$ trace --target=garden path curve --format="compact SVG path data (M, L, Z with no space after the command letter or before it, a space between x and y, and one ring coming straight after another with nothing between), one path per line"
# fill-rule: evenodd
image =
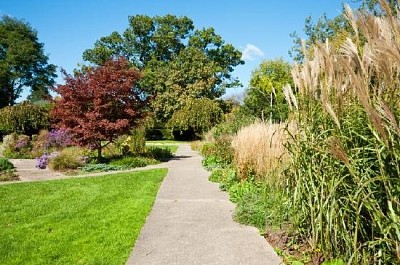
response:
M36 169L36 160L12 159L11 161L16 167L22 182L81 177L97 176L157 168L169 168L168 173L161 185L153 207L128 260L126 265L151 265L156 264L181 265L189 265L200 264L205 265L216 264L220 265L259 264L268 265L283 264L273 249L259 233L256 228L239 224L233 221L232 216L235 206L229 199L228 194L219 190L218 184L207 181L209 174L201 165L201 156L196 152L191 150L190 145L183 144L178 147L175 158L165 163L130 170L105 172L74 176L66 176L60 173L49 170Z
M176 154L176 158L168 162L169 171L160 188L154 205L129 258L127 265L145 265L166 264L170 265L219 264L235 265L242 264L262 265L271 264L281 264L282 262L273 249L259 233L256 228L238 224L231 219L235 206L229 199L227 193L219 191L219 185L208 181L209 173L201 165L201 156L196 152L191 150L190 145L180 145Z

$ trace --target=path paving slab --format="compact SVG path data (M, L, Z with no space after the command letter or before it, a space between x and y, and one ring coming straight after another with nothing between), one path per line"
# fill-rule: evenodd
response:
M167 163L169 171L161 186L153 208L126 264L130 265L181 264L189 265L200 264L204 265L211 264L250 264L254 265L263 264L282 264L281 260L264 238L259 233L257 228L241 225L233 221L232 216L235 206L230 202L227 194L219 190L218 184L207 181L209 174L201 165L201 156L191 150L189 145L181 145L177 152L177 158Z

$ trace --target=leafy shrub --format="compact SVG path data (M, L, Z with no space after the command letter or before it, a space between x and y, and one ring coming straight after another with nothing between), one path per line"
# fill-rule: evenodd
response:
M146 141L145 136L145 128L134 128L136 129L132 129L131 132L129 144L129 150L134 154L139 154L143 152L144 152L145 148Z
M82 157L83 155L82 150L76 147L70 147L64 149L58 153L55 157L51 158L49 162L49 168L53 169L54 170L74 170L79 168L83 166L83 162Z
M202 145L201 152L204 157L203 165L209 168L221 167L232 164L233 158L233 149L231 145L231 138L227 136L221 137L210 143L206 143Z
M144 157L131 157L127 156L119 159L113 160L109 163L109 165L118 166L126 168L131 168L142 167L153 164L157 164L159 162L158 161L152 158Z
M31 142L29 136L25 135L19 135L15 133L13 133L4 137L3 138L3 155L8 158L32 158L31 151Z
M88 164L81 167L81 171L86 172L101 172L114 171L127 169L123 166L112 165L106 164L102 164L102 163L100 164Z
M14 168L13 164L6 158L0 157L0 173L7 172L5 171L13 170Z
M115 143L110 143L106 146L104 147L103 152L104 157L112 158L114 157L118 157L122 155L124 151L122 150L123 148L123 144L127 136L121 136L123 137L119 137Z
M0 181L10 181L17 180L19 179L17 175L13 172L15 172L15 169L13 165L7 158L1 157L0 158Z
M160 161L165 161L173 157L173 155L170 149L166 147L147 147L146 150L146 155L150 157Z
M216 139L223 136L236 134L241 128L249 125L255 122L256 118L246 113L243 109L239 107L240 108L235 108L232 112L225 115L225 121L218 124L211 129L211 133L214 139Z
M38 133L42 129L46 129L50 126L49 115L49 106L41 106L27 102L23 102L14 106L8 106L0 109L0 131L2 135L13 133L25 134L30 136Z

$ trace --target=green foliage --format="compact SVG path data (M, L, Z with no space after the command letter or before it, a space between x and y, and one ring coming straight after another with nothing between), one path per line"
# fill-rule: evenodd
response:
M76 147L69 147L60 151L57 155L50 159L49 163L49 167L53 170L63 171L68 170L75 170L83 166L84 165L84 161L82 159L83 154L82 150Z
M14 168L13 164L6 158L0 157L0 173L7 172L5 171L13 170Z
M0 134L9 134L15 132L21 134L25 134L31 136L38 133L42 129L46 129L50 126L49 113L49 105L44 106L33 104L28 102L24 102L14 106L8 106L0 109Z
M151 209L161 183L167 172L166 168L146 171L134 172L87 178L73 178L65 180L47 181L6 185L0 185L0 222L3 226L0 230L0 264L14 265L19 264L106 264L111 265L124 264L128 258Z
M143 77L138 86L145 91L147 96L152 96L152 111L161 128L172 116L174 112L182 108L188 99L204 98L215 99L223 95L226 88L237 86L239 81L231 76L235 66L245 63L241 60L241 52L225 42L212 28L207 28L196 30L191 19L187 17L178 17L170 15L150 17L143 15L129 16L129 26L122 34L115 32L108 36L100 38L95 44L93 49L86 50L83 55L84 60L100 65L112 58L125 57L135 66L142 71Z
M278 187L272 187L265 183L258 183L247 180L237 185L240 187L240 195L237 199L237 207L234 216L237 221L241 223L255 226L262 232L264 232L268 226L268 229L279 229L282 225L290 220L291 216L291 210L286 202L287 198L285 191Z
M218 123L222 121L223 117L223 113L217 102L206 98L188 100L185 104L183 108L175 112L172 117L168 122L167 126L171 128L174 131L188 131L193 132L194 135L190 138L198 138L205 132L209 130Z
M217 168L213 169L209 178L210 181L216 182L220 184L220 189L224 191L228 191L235 185L239 183L239 180L237 176L236 170L228 166L227 167L221 168Z
M144 152L145 148L146 141L145 136L145 129L142 127L137 127L139 128L132 129L130 134L130 138L128 142L129 146L129 149L132 153L137 154Z
M293 80L291 74L291 65L282 59L277 59L273 60L264 60L257 69L253 71L250 81L249 87L246 92L246 96L244 100L244 107L247 112L261 119L265 120L269 119L274 122L286 121L288 114L288 105L285 99L283 91L283 87L287 85L293 86Z
M7 106L14 105L16 100L20 97L24 87L30 87L32 92L35 94L34 99L41 97L47 98L49 95L48 90L54 83L54 79L56 76L56 66L48 63L48 58L44 53L44 45L38 41L37 32L27 23L9 16L3 16L0 21L0 53L0 108Z
M153 158L145 157L133 157L128 156L110 161L109 165L114 166L115 166L127 169L129 168L144 167L150 165L159 163L159 161Z
M157 147L151 146L147 146L146 151L146 155L159 161L164 161L168 160L173 157L173 154L172 149L177 150L177 146L172 146L168 147L168 146Z
M203 165L210 169L218 167L222 167L227 166L231 164L233 160L233 149L231 145L231 140L227 137L218 138L215 142L206 143L202 145L200 153L204 156Z
M341 259L333 259L331 260L325 261L320 265L345 265L345 262Z
M217 138L228 135L233 135L237 133L242 127L252 124L257 119L253 116L248 114L245 109L240 107L241 108L235 108L232 112L225 115L225 120L222 122L216 125L211 129L211 133L214 138Z
M97 164L87 164L80 168L81 171L86 172L100 172L115 171L122 170L126 169L125 166L121 166L105 164L98 163L100 164L95 163Z

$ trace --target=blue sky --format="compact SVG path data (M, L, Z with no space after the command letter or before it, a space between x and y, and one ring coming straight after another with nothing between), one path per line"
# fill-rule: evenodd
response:
M303 31L305 18L310 15L315 19L325 13L330 17L334 17L340 13L343 0L255 0L251 1L235 0L133 0L0 0L0 15L7 15L23 19L38 31L39 40L44 43L45 53L49 55L49 62L63 68L70 73L79 63L83 63L82 54L85 49L92 48L95 41L101 37L108 35L114 31L122 32L128 27L128 15L146 14L150 16L172 14L179 16L189 16L194 22L196 28L213 27L220 36L228 43L232 44L243 52L246 64L236 68L234 75L238 77L246 88L251 74L263 59L271 59L282 57L290 61L288 52L292 45L292 38L288 35L295 31L299 33ZM232 89L228 94L234 94L244 89ZM57 82L63 82L60 77Z

